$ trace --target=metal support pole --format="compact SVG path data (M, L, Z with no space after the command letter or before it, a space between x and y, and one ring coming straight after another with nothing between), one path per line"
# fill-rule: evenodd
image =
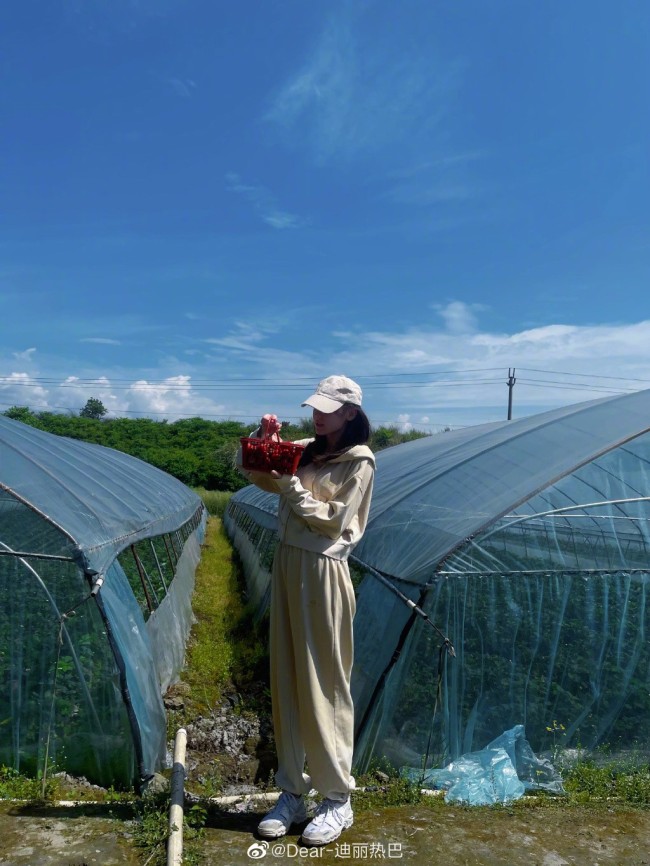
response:
M508 396L508 407L507 420L512 420L512 405L513 389L516 382L515 373L515 368L509 369L507 383L509 391Z
M187 741L187 734L185 728L180 728L177 732L175 740L173 765L170 786L169 834L167 852L167 866L181 866L183 853L183 813L186 745Z

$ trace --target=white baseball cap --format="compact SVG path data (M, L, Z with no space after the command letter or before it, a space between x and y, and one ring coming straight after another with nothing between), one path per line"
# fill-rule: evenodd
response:
M328 414L339 409L345 404L356 406L361 406L362 398L362 389L356 382L349 378L341 375L335 375L323 379L318 385L314 394L305 400L301 405L310 406L321 412Z

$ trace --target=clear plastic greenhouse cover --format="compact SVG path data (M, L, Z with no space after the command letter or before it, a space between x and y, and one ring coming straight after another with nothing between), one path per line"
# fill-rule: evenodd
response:
M195 493L172 477L143 461L110 448L52 435L0 416L0 435L3 447L0 468L0 484L60 529L72 540L84 571L104 573L117 554L128 544L176 529L193 515L200 500Z
M650 391L582 403L520 419L450 431L380 451L369 524L352 560L358 579L353 682L357 729L356 764L363 769L373 756L422 772L483 748L505 731L521 724L535 753L567 754L567 748L605 748L644 755L650 744L650 654L645 637L650 623L646 598L650 569ZM247 487L232 498L225 523L242 552L256 599L268 601L269 536L276 507L275 497ZM444 634L455 648L455 658L440 651Z
M139 785L165 764L166 720L161 694L179 673L191 622L190 602L205 524L205 511L199 497L175 478L138 459L112 449L55 436L0 415L0 668L0 710L8 721L0 747L0 762L24 771L43 772L50 763L101 784Z

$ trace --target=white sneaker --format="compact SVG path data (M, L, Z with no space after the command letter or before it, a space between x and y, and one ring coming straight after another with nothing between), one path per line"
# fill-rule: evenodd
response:
M303 797L284 790L275 806L261 821L257 828L260 836L267 838L278 838L287 834L292 824L305 821L307 817Z
M353 814L349 798L343 802L325 798L320 805L313 819L302 833L302 841L309 845L325 845L337 839L343 830L353 826Z

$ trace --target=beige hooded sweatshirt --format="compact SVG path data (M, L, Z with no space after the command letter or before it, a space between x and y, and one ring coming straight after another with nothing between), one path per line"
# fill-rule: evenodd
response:
M323 463L314 462L304 467L299 467L295 475L284 475L276 479L265 473L240 470L255 485L268 492L281 494L278 512L279 538L282 543L341 560L347 560L349 554L361 538L366 528L373 486L375 460L373 452L365 445L356 445L334 458ZM296 443L305 446L314 440L306 439ZM241 454L237 461L241 467Z

